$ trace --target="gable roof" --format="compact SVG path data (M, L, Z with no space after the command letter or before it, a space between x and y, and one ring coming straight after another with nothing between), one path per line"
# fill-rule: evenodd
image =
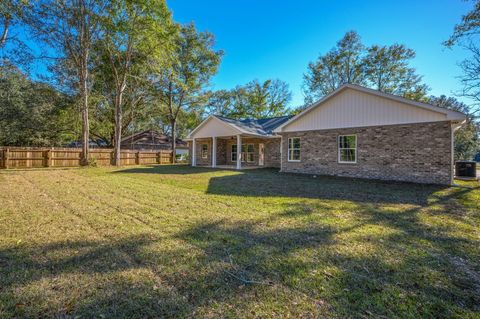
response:
M146 130L144 131L138 132L128 136L122 138L121 143L124 147L135 145L139 145L152 147L157 146L165 146L170 147L171 143L171 137L168 136L160 132L153 130ZM187 143L181 139L176 138L176 146L181 148L182 147L188 147Z
M250 135L263 136L271 136L276 128L284 123L289 120L293 116L285 116L268 118L256 119L234 119L217 115L211 115L192 131L190 133L187 138L192 138L197 131L204 126L213 119L216 119L229 126L237 133Z
M261 135L270 135L273 133L274 129L281 125L294 116L285 116L268 118L256 119L245 119L239 120L225 117L216 115L215 117L227 123L234 125L238 128L247 133Z
M283 128L301 118L332 98L345 90L350 89L394 101L413 107L419 108L441 114L445 116L447 120L463 122L466 118L465 114L455 111L425 103L404 98L396 95L390 94L353 84L344 84L333 92L327 95L298 114L277 127L273 132L281 132L282 128Z

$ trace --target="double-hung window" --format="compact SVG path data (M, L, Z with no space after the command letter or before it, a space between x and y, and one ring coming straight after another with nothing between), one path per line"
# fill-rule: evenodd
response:
M243 144L242 147L242 160L248 162L254 162L254 144Z
M357 135L340 135L338 138L338 159L339 163L357 163Z
M242 162L254 162L254 144L242 144L242 148L241 151L242 159L241 157ZM231 145L231 161L234 162L237 160L238 152L238 148L236 144L232 144L234 145Z
M299 162L301 157L301 147L300 138L296 137L292 137L294 138L288 138L288 161L293 162Z
M202 144L201 151L201 155L202 159L207 159L208 157L208 144Z

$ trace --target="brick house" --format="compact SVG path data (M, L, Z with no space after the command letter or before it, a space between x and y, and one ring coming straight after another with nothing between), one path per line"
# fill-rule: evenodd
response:
M191 165L241 169L253 167L277 167L283 172L329 175L450 185L453 181L453 133L465 122L466 116L461 113L355 85L346 84L293 117L281 117L266 119L252 119L236 120L218 116L210 116L188 135L191 158Z

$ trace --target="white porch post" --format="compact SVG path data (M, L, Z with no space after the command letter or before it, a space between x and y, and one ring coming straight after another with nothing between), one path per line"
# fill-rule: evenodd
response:
M215 137L212 137L212 168L214 168L216 167L217 157L216 155L217 151L217 137L213 136Z
M192 160L192 166L196 166L196 141L194 137L192 140L192 152L191 156Z
M240 133L238 136L237 134L237 156L236 169L240 170L241 169L242 151L242 141Z

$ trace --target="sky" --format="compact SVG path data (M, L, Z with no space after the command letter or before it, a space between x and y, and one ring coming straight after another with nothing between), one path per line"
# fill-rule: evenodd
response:
M309 62L330 50L347 31L354 30L360 34L363 43L368 46L373 44L388 45L399 42L416 51L417 55L411 64L423 78L424 82L431 88L430 95L453 95L461 89L458 77L461 73L458 63L468 56L461 48L447 49L442 44L451 34L454 26L473 6L472 1L454 0L401 0L366 1L350 0L339 1L313 0L276 1L272 0L167 0L175 21L185 23L194 22L199 31L209 31L216 36L216 48L225 52L218 74L212 80L213 89L229 89L256 79L263 81L268 79L277 78L287 82L293 94L291 106L303 105L302 82ZM468 99L460 99L469 104Z

